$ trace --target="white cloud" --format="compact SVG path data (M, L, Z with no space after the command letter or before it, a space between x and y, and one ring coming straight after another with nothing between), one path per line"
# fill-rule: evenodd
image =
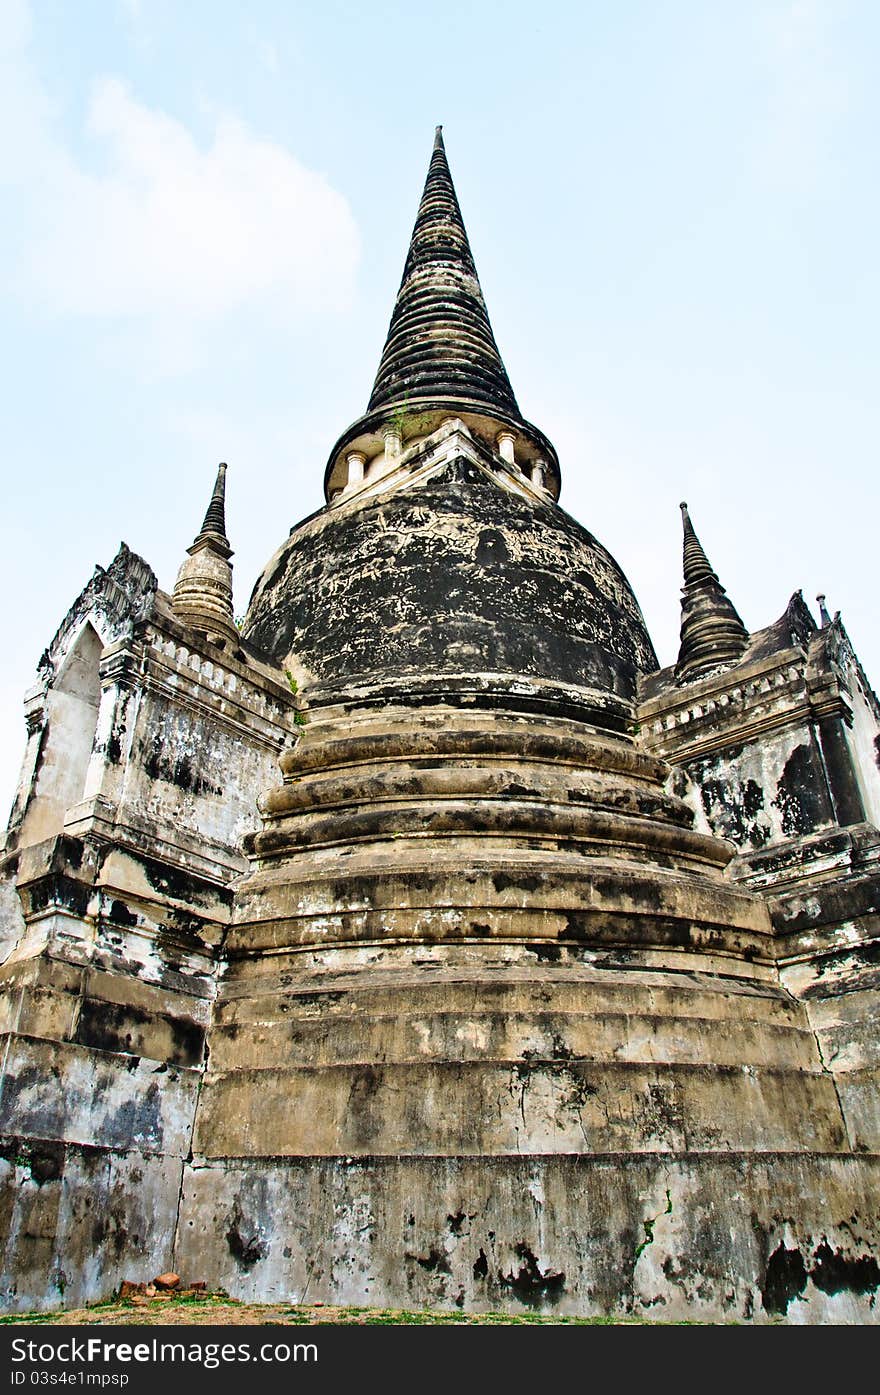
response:
M127 85L112 76L93 83L85 122L75 141L61 134L61 119L28 56L29 12L24 0L0 0L0 185L8 185L4 223L0 231L0 287L51 313L138 319L185 334L238 308L257 306L279 315L338 312L350 302L359 252L358 232L347 201L323 175L310 169L281 145L260 137L232 114L214 113L210 138L199 140L181 120L138 100Z
M72 158L55 159L49 184L40 190L41 225L26 254L22 270L25 289L49 308L62 313L121 316L179 313L201 317L216 316L261 298L308 310L342 309L349 301L358 254L357 230L345 199L320 175L308 169L283 148L254 136L243 123L229 116L218 118L210 146L202 150L182 122L138 102L122 82L106 78L95 85L88 117L88 132L107 157L108 172L98 176L80 168Z

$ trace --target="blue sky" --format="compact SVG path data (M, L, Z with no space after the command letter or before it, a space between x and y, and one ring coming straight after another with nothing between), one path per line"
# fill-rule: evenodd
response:
M612 550L635 587L662 663L675 659L679 616L681 499L687 499L702 542L750 630L774 621L796 588L839 609L874 684L880 683L880 646L873 604L878 495L880 304L878 177L880 8L873 0L623 0L379 3L187 0L0 0L0 359L4 387L0 583L7 598L0 703L0 802L8 806L25 740L20 704L40 654L96 563L108 564L122 538L148 561L167 590L201 520L218 460L229 461L228 509L239 613L261 568L291 525L318 505L325 457L340 431L364 409L378 361L436 126L440 123L497 339L523 412L557 444L563 472L562 504Z

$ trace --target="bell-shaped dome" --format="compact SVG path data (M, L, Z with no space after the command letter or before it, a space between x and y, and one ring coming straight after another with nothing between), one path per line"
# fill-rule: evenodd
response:
M498 691L535 701L598 706L610 716L634 695L637 674L658 667L632 588L611 556L588 532L551 501L525 489L515 493L481 456L461 423L434 443L435 465L425 461L409 482L365 498L337 502L295 528L271 561L254 589L243 636L291 671L308 702L321 705L367 687L409 701L416 691Z

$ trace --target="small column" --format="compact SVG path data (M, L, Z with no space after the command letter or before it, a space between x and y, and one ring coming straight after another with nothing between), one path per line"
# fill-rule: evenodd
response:
M395 426L389 426L384 429L384 466L386 470L392 467L400 457L402 448L402 437L399 428Z
M516 439L514 433L505 430L496 434L496 442L499 454L503 460L511 465L515 465L515 443Z
M353 487L363 482L366 462L366 455L359 451L350 451L346 457L348 474L347 475L347 488Z
M545 475L546 465L544 461L538 460L533 463L531 467L531 482L537 489L545 490Z

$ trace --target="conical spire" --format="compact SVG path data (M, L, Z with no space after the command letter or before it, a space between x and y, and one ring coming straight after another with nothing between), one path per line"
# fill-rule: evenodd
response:
M219 539L229 547L226 535L225 510L225 484L227 468L226 462L221 462L218 467L213 493L205 515L201 530L195 541L197 542L208 534Z
M369 402L368 413L384 406L409 404L417 400L443 400L458 398L518 416L519 410L492 331L445 152L441 127L437 127L431 160L382 357Z
M680 506L682 512L683 530L683 569L685 586L691 586L703 581L712 581L719 585L718 578L710 564L695 532L688 511L687 504L683 502Z
M238 638L233 609L231 550L226 534L225 513L225 482L227 467L225 462L219 465L212 495L201 529L195 538L179 571L172 597L173 608L178 618L207 634L215 642Z
M750 636L709 562L693 528L686 503L682 503L684 585L682 595L681 642L676 669L679 679L689 681L712 669L736 662L745 651Z
M366 414L345 431L332 450L325 475L325 490L328 500L348 487L387 472L409 440L430 434L451 417L458 418L519 473L541 481L543 490L555 499L559 493L559 468L555 450L543 433L523 419L494 337L447 160L441 129L438 125L426 179L405 262L403 274Z

